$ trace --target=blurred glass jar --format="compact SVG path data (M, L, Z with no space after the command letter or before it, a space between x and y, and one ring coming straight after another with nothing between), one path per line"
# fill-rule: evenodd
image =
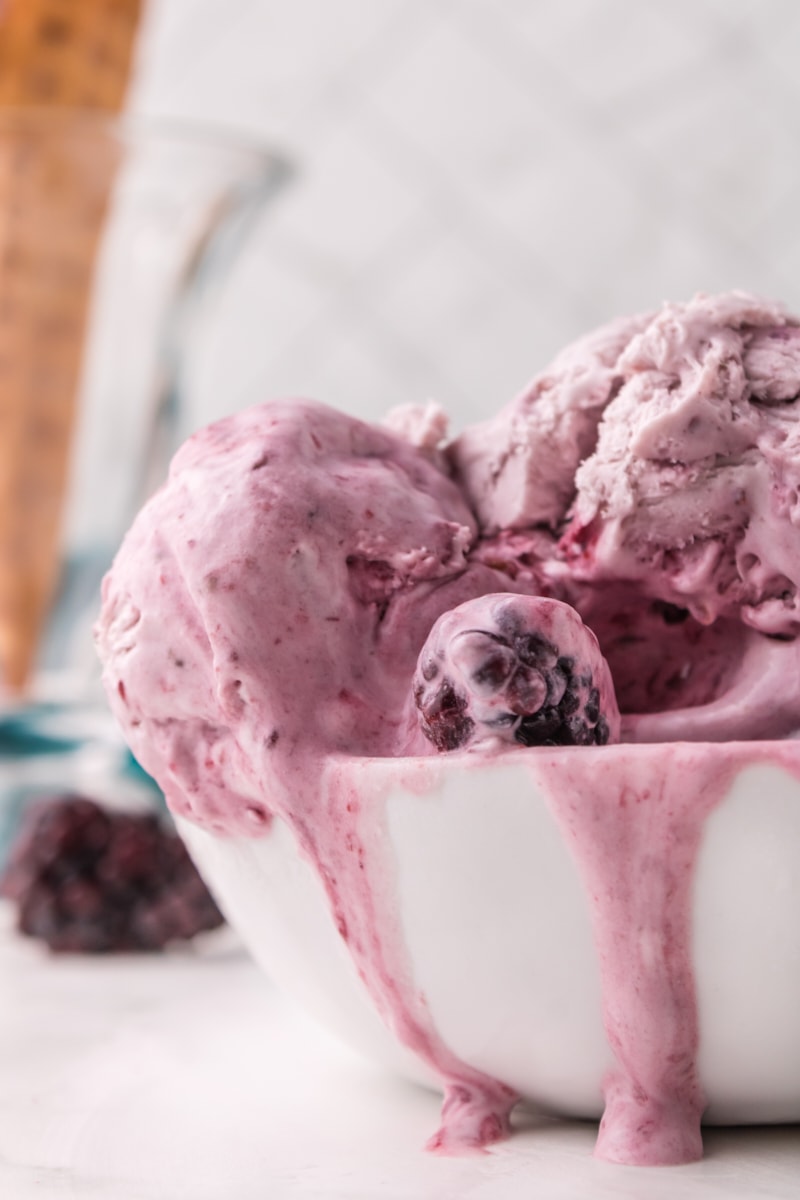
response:
M99 582L136 508L165 474L181 402L181 366L186 346L201 336L208 305L252 220L288 173L283 159L225 135L184 127L133 123L90 113L0 112L0 673L3 708L15 707L22 692L38 700L82 697L97 677L90 633Z
M76 790L112 799L144 785L105 711L91 629L98 612L100 582L138 506L164 477L181 423L183 371L192 348L206 335L223 280L250 228L289 173L284 159L225 134L186 126L134 122L101 115L52 111L0 111L0 860L27 801L42 792Z

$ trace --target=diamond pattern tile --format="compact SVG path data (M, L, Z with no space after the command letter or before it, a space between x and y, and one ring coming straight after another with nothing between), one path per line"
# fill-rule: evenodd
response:
M706 290L736 285L775 294L800 308L800 6L793 0L676 0L666 5L626 0L351 0L154 0L135 102L139 110L222 121L281 144L298 161L298 180L261 226L221 300L214 336L193 364L196 419L275 393L312 392L358 414L379 417L390 404L436 396L455 409L456 423L485 414L521 386L565 340L616 314Z

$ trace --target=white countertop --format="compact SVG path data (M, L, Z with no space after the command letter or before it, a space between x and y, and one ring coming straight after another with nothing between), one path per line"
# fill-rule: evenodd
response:
M420 1148L437 1123L438 1097L387 1076L356 1058L292 1009L254 967L228 931L207 937L200 948L158 957L103 959L53 958L11 932L9 908L0 906L0 1191L6 1200L184 1200L278 1200L282 1197L418 1200L503 1200L533 1194L548 1199L723 1197L800 1198L800 1127L706 1132L706 1160L686 1167L644 1170L599 1164L590 1157L595 1131L591 1124L540 1122L521 1113L515 1137L485 1155L458 1159L436 1158Z

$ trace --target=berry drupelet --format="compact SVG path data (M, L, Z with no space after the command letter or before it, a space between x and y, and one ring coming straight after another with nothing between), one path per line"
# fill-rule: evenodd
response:
M181 841L156 815L112 812L85 798L70 795L45 801L32 810L18 839L0 885L0 891L16 903L18 931L46 942L52 951L94 953L158 950L173 940L185 939L220 925L224 920Z
M449 751L492 740L531 746L600 746L619 739L619 715L611 676L596 639L571 606L556 600L505 593L473 599L444 614L434 625L419 658L412 691L422 732L441 751Z

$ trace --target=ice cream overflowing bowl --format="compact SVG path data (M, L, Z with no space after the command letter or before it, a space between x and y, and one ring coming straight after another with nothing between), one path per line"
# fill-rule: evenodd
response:
M603 751L563 749L551 754L550 787L561 765L567 783L571 758L603 754L627 759L632 784L645 774L670 781L680 798L681 778L698 770L723 782L675 869L674 842L664 836L664 807L674 802L661 788L640 797L631 786L629 804L638 806L642 841L625 856L631 879L621 882L619 861L595 860L593 877L631 887L623 896L607 896L607 914L618 914L613 936L625 939L618 963L598 955L596 922L604 911L588 893L569 825L580 805L559 799L513 751L492 762L474 763L467 754L432 760L342 760L331 767L368 809L364 859L393 941L385 953L400 954L402 987L421 994L439 1035L458 1058L550 1113L597 1118L603 1111L602 1088L617 1066L603 1022L617 965L629 973L635 1001L627 1013L629 1050L652 1058L650 1070L660 1075L671 1051L685 1070L688 1040L697 1039L697 1071L706 1121L719 1124L800 1121L800 950L797 939L800 898L800 745L787 764L784 745L767 743L616 747ZM281 821L262 839L216 836L183 819L181 832L229 917L266 970L320 1021L356 1048L412 1078L437 1084L434 1073L397 1038L389 1035L335 925L317 871L299 854L290 830ZM680 980L687 967L664 954L666 925L674 938L686 935L694 984L687 1010ZM619 804L618 796L599 795L591 817L603 821L602 808ZM665 976L678 970L678 982L665 987ZM673 928L675 910L689 929ZM619 825L618 812L608 814L610 830Z
M265 966L354 1044L444 1089L442 1123L428 1145L444 1153L480 1149L509 1132L509 1114L521 1098L557 1113L602 1117L596 1153L613 1161L653 1165L688 1161L702 1154L700 1122L800 1121L800 740L800 325L778 306L735 292L615 323L568 349L495 419L447 443L445 417L436 407L404 409L378 428L305 401L259 406L198 433L175 457L168 482L139 515L107 578L97 635L109 700L136 755L162 786L185 839L228 915Z

